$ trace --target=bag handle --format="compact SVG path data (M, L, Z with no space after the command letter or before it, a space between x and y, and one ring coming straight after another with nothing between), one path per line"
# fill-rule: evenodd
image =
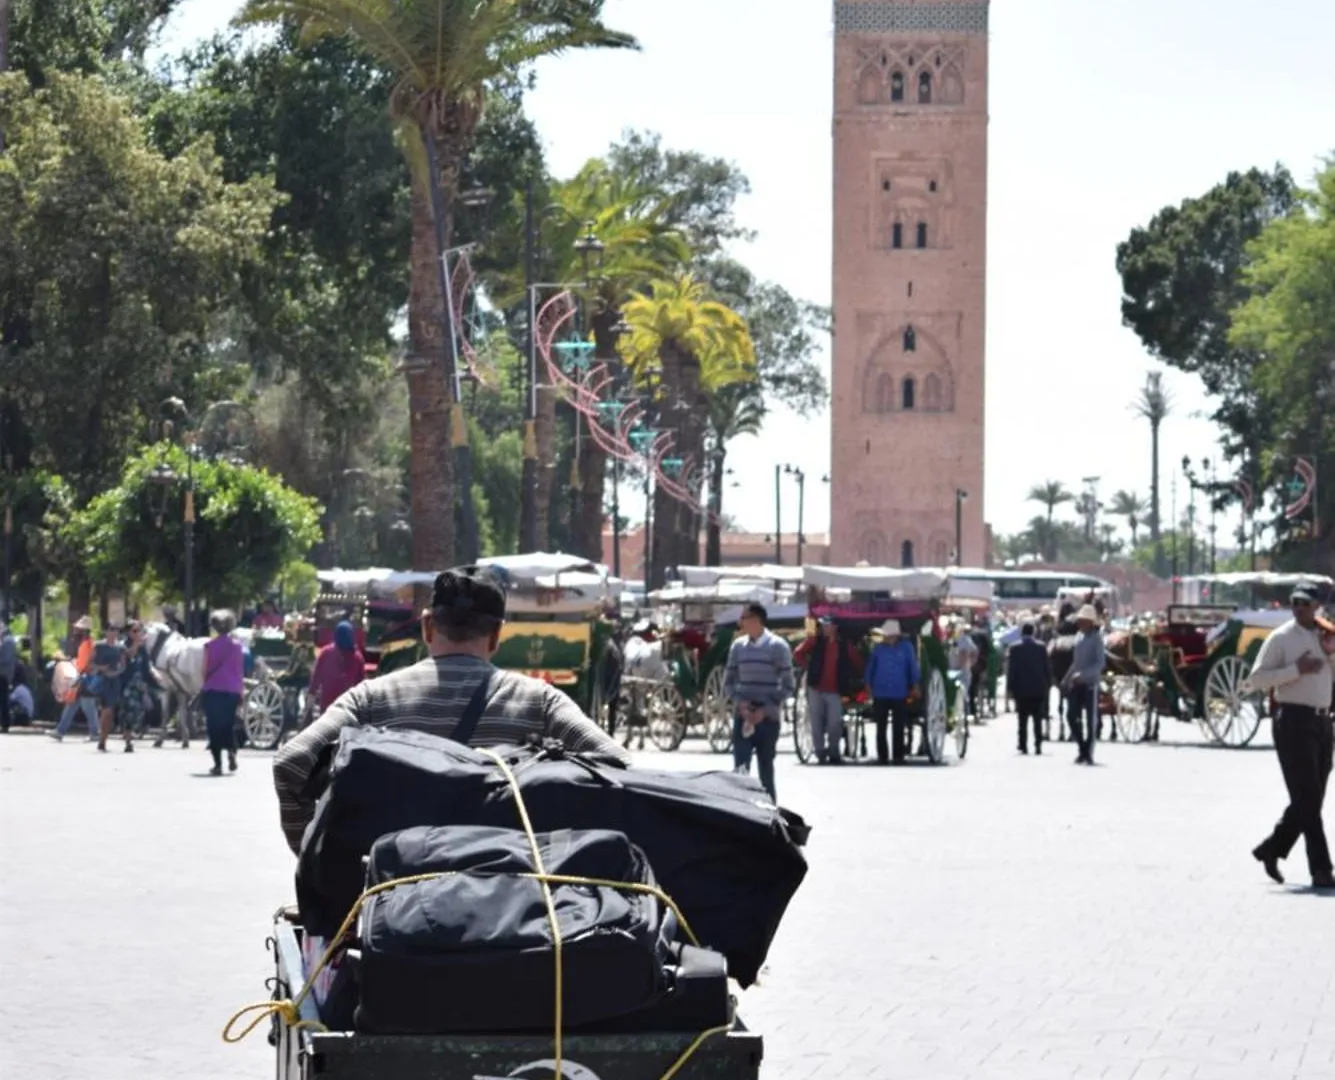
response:
M450 737L452 741L465 745L469 744L488 702L494 672L489 672L476 689L467 704L454 731Z

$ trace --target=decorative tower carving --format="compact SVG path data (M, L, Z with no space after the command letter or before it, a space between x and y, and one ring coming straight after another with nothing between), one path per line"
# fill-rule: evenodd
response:
M832 425L832 561L940 566L954 556L956 492L964 490L961 565L983 564L984 439L988 47L988 2L840 0L834 4L835 34L834 149L834 337Z

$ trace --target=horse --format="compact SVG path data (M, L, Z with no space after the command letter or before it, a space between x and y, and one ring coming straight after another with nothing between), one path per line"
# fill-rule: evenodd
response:
M209 638L188 638L164 623L147 623L144 628L144 646L151 666L166 697L163 709L163 735L172 717L179 716L182 726L182 742L187 741L188 731L187 711L203 690L205 679L205 648ZM251 667L250 632L243 630L232 631L246 650L247 667ZM261 660L253 659L255 674L261 675L264 666Z

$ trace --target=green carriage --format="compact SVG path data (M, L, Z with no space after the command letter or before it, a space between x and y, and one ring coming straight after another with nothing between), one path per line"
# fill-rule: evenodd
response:
M1288 593L1301 584L1313 589L1325 599L1335 590L1335 582L1325 575L1302 573L1238 573L1194 576L1180 580L1175 590L1178 601L1168 607L1165 620L1146 632L1131 634L1124 651L1136 665L1129 674L1137 683L1130 712L1147 715L1152 728L1156 714L1168 715L1184 722L1195 722L1209 743L1230 748L1242 748L1252 743L1268 713L1268 697L1251 689L1247 679L1263 642L1270 632L1291 617L1287 605Z
M921 729L920 753L934 764L944 763L948 739L953 738L958 759L966 758L970 726L961 700L963 691L950 667L948 651L940 636L940 616L948 610L986 610L993 600L990 582L953 577L947 569L901 569L862 566L847 568L808 566L804 570L810 619L829 618L835 622L841 641L852 643L867 654L877 638L880 626L890 618L898 621L905 636L916 643L923 681L922 692L910 717ZM868 757L867 729L871 720L871 702L864 692L845 698L845 760L855 761ZM800 760L806 764L815 754L800 673L793 728L795 749Z
M688 735L704 736L714 752L727 753L732 747L731 709L724 691L726 663L746 603L760 603L768 610L770 631L796 644L805 633L806 607L796 596L801 577L800 567L756 566L750 567L678 567L675 580L649 596L653 626L663 628L661 663L651 658L651 666L641 674L629 670L623 682L622 705L633 726L637 722L660 749L675 750ZM791 724L791 710L785 720Z

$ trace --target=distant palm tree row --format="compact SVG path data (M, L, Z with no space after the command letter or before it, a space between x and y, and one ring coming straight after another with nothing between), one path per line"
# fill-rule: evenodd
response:
M1121 490L1114 493L1106 509L1112 516L1126 520L1133 548L1138 547L1141 527L1147 524L1154 549L1155 572L1162 577L1167 573L1162 537L1160 466L1160 434L1163 423L1171 412L1171 396L1163 384L1162 373L1151 371L1131 408L1150 424L1152 454L1150 496L1148 503L1135 491ZM1029 538L1035 553L1050 561L1055 560L1061 531L1055 517L1058 508L1068 503L1076 503L1079 497L1058 480L1048 480L1031 487L1026 500L1042 505L1045 514L1030 523Z

